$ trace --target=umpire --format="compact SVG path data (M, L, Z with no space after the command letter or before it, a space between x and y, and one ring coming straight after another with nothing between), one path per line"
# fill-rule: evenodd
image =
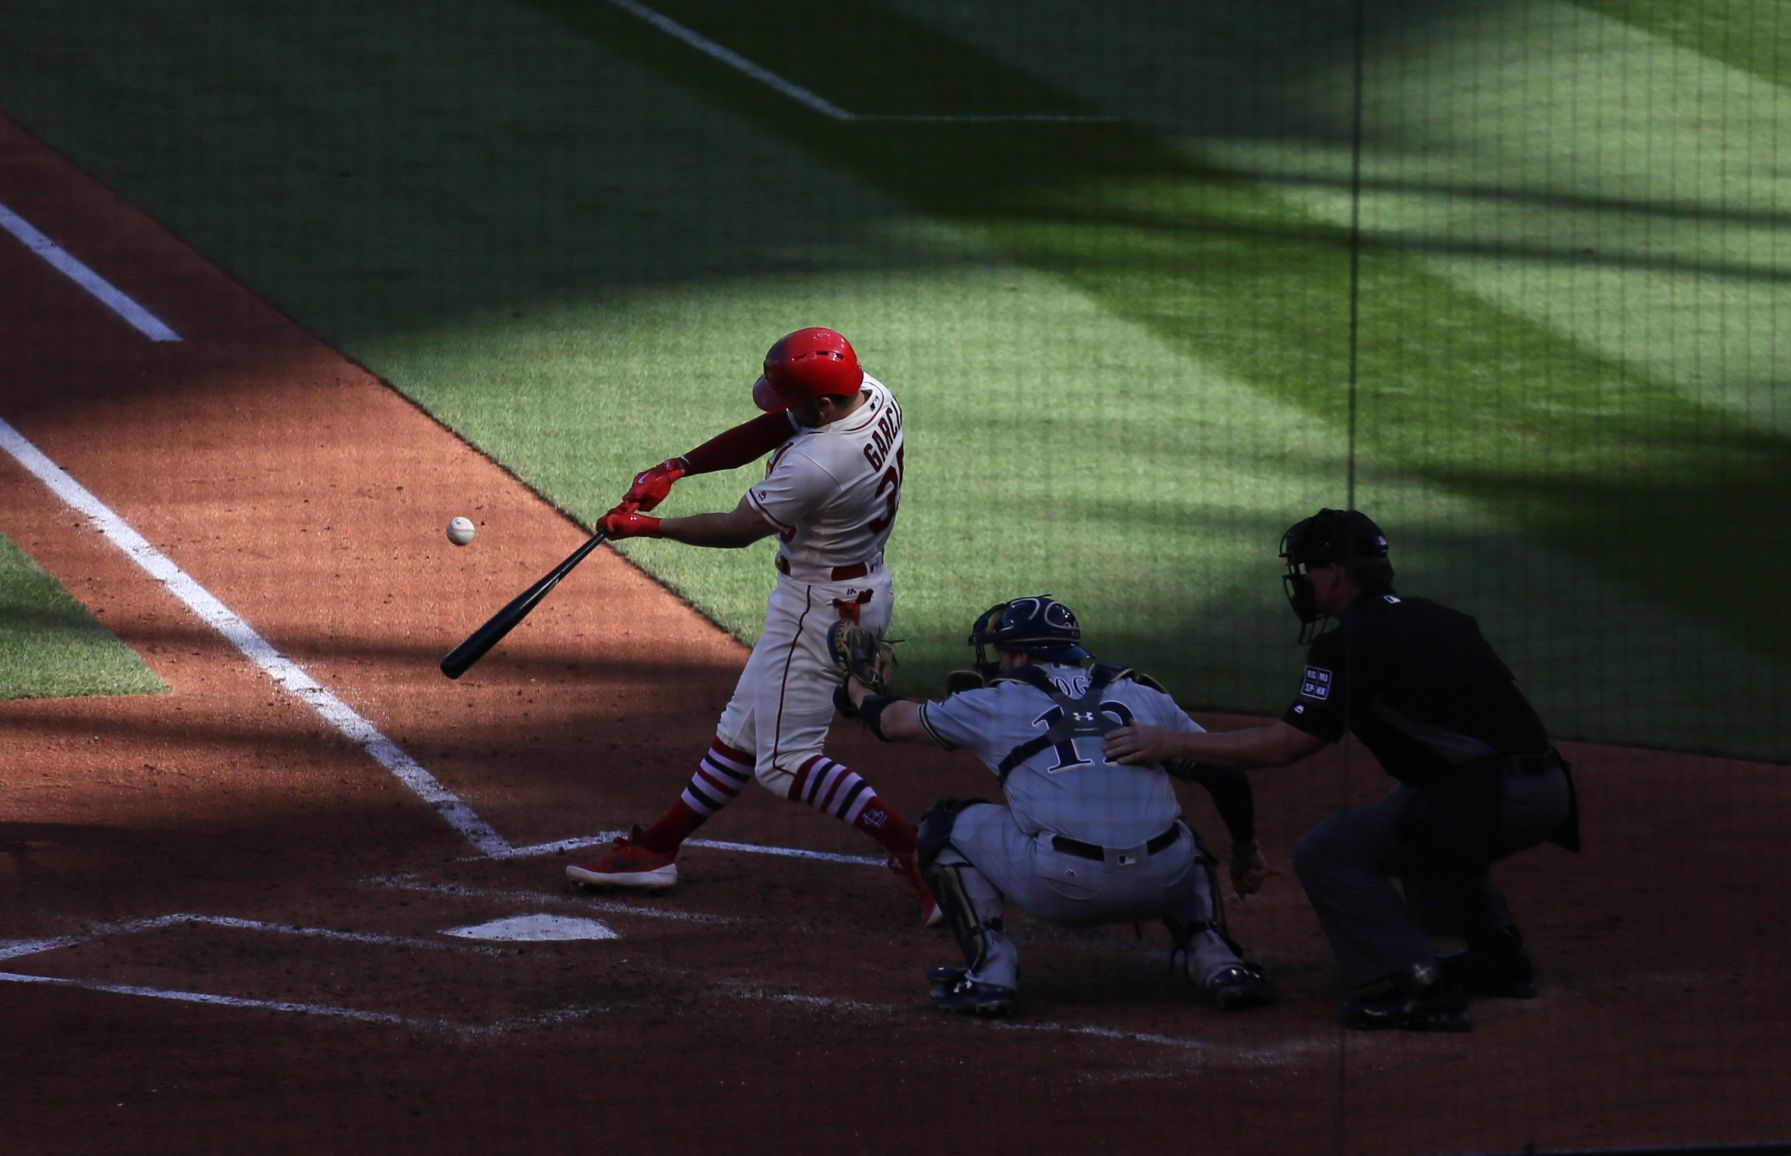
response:
M1349 1028L1464 1032L1472 1027L1465 996L1528 998L1536 994L1532 967L1503 895L1490 879L1490 864L1547 840L1578 851L1577 809L1567 764L1551 745L1543 725L1471 617L1429 600L1397 595L1385 534L1360 511L1325 508L1289 528L1281 542L1286 594L1310 646L1295 698L1278 722L1236 731L1186 733L1145 726L1123 727L1108 734L1105 751L1121 763L1187 758L1234 767L1287 766L1352 732L1399 784L1372 805L1338 811L1315 826L1295 846L1294 865L1351 990L1341 1016ZM1467 950L1438 958L1431 934L1460 934Z

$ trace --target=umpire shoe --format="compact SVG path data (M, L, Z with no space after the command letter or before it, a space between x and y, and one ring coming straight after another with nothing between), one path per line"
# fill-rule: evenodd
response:
M1457 983L1469 997L1521 1000L1535 998L1539 992L1530 956L1519 948L1507 945L1487 946L1477 944L1466 950L1440 956L1438 962L1445 977Z
M963 968L936 967L928 970L927 975L931 988L930 999L934 1006L943 1010L985 1017L1006 1017L1012 1013L1017 994L1014 988L970 980Z
M1460 986L1443 975L1439 967L1419 964L1391 976L1371 994L1358 995L1344 1005L1341 1018L1344 1026L1360 1030L1386 1030L1465 1032L1472 1029L1472 1020Z
M614 840L602 855L587 862L568 866L565 870L567 877L577 883L590 886L611 886L648 890L667 889L677 882L676 852L663 853L650 850L639 842L641 828L636 824L628 837Z
M1276 985L1259 964L1249 961L1241 961L1219 971L1207 980L1204 989L1208 999L1221 1011L1233 1011L1268 1005L1278 997Z

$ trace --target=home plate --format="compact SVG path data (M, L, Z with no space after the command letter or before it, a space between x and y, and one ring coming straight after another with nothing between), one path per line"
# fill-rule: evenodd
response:
M569 917L546 914L533 914L496 920L480 924L448 929L444 934L463 938L496 941L563 941L616 939L619 935L601 921L579 917Z

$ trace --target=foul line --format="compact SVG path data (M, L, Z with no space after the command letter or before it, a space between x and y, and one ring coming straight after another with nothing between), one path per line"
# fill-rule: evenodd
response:
M6 206L0 203L0 226L102 303L152 341L177 342L182 340L172 329L46 236Z
M915 115L893 114L855 114L782 77L659 12L633 0L608 0L612 5L648 23L690 47L724 64L823 115L842 122L925 123L1115 123L1118 118L1107 116L1085 116L1066 114Z
M309 704L320 717L377 761L487 856L508 853L510 844L462 801L365 719L278 651L237 615L35 447L4 419L0 419L0 446L72 508L88 517L103 535L288 692Z

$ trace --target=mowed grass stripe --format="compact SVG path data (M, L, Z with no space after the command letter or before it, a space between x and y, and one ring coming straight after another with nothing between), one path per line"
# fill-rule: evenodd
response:
M1791 21L1781 0L1704 0L1694 6L1669 0L1574 0L1583 7L1624 22L1779 85L1791 86Z

